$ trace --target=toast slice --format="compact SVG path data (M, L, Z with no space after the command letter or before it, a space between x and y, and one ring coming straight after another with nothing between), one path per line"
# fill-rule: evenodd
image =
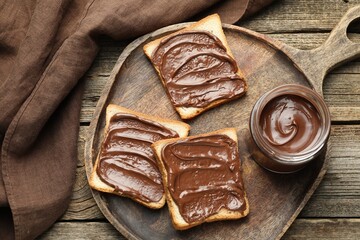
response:
M182 138L161 140L151 145L155 152L163 178L163 182L165 187L166 199L174 227L179 230L183 230L208 222L223 220L238 219L246 216L249 212L249 206L241 174L241 165L239 157L236 130L233 128L228 128L209 133Z
M224 33L219 15L213 14L183 29L163 37L147 43L143 48L146 55L151 61L159 76L175 109L179 114L182 119L190 119L211 108L240 97L246 93L247 85L243 74L238 67L231 52ZM215 47L207 44L205 50L200 50L192 45L181 44L184 50L170 46L170 42L177 36L184 34L194 34L205 33L210 35L204 41L220 40ZM179 62L179 53L184 52L184 59L189 57L185 55L189 52L195 52L199 56L193 59L199 62L193 62L187 59L182 62L184 64L176 70L170 71L174 66L173 62ZM167 51L162 56L161 64L159 63L157 51ZM169 44L168 50L160 49L161 46L166 47L165 44ZM204 68L204 57L206 56L208 60ZM201 43L202 40L193 40ZM194 85L198 89L192 88ZM199 93L199 87L202 88ZM172 86L176 87L175 91ZM178 98L180 95L183 99ZM196 42L197 46L200 43ZM227 79L227 81L222 80Z
M171 132L180 137L184 137L189 134L190 126L182 122L173 120L160 118L133 111L116 105L110 104L106 110L106 125L104 129L105 133L103 142L95 163L89 182L90 186L98 191L110 193L130 198L145 206L155 209L161 208L165 203L165 196L161 177L154 154L150 146L154 138L161 138L157 132L150 136L152 129L163 134L160 130L166 132ZM143 124L147 124L148 131L143 131ZM141 185L135 185L138 181ZM148 198L147 194L152 196Z

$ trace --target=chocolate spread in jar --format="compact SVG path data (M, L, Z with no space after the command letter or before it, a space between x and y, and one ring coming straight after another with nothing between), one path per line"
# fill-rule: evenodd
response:
M273 99L266 105L261 114L260 125L263 131L263 136L268 143L280 151L288 153L299 153L311 147L316 142L320 135L322 125L318 111L309 101L301 97L294 95L282 95L284 96L279 96Z
M162 151L162 157L167 173L168 188L172 197L179 208L180 213L186 222L190 223L203 220L208 217L216 213L222 208L234 211L243 212L246 208L245 196L240 167L240 161L236 142L225 135L211 135L213 136L199 137L182 140L166 145Z
M205 107L217 100L222 99L232 99L241 96L245 91L245 82L237 73L238 69L235 60L227 54L225 47L217 37L209 32L203 31L189 31L177 34L162 40L152 56L152 61L159 70L173 105L177 107Z
M129 197L139 199L144 202L158 202L164 194L161 175L158 168L154 154L150 146L154 142L162 139L178 137L176 132L167 128L160 124L128 113L118 113L111 117L108 130L107 135L102 145L97 173L102 180L109 185L115 188L116 191Z

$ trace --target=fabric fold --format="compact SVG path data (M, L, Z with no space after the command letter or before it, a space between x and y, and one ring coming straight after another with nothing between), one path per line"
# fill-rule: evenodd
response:
M1 82L0 93L0 108L3 112L0 116L0 130L3 134L13 118L25 100L30 94L34 88L40 76L46 67L46 62L48 58L65 8L69 1L67 0L57 1L48 0L44 1L39 1L36 5L30 18L29 14L29 23L28 27L22 36L8 36L6 40L9 41L18 40L12 38L23 38L18 47L16 57L11 66L11 71L7 76L6 80ZM44 16L45 11L52 13ZM13 31L17 29L8 29L8 31ZM3 16L8 13L2 13ZM14 51L14 46L12 51Z

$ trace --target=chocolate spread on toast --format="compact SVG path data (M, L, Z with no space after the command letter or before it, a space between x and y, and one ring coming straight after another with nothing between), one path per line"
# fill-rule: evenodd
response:
M97 169L97 173L101 180L115 188L116 191L129 197L139 199L144 202L158 202L162 197L164 192L163 187L161 174L160 174L154 154L150 146L154 142L162 139L178 137L178 135L175 131L171 130L156 122L138 117L132 114L124 113L118 113L111 117L107 134L102 146L99 158L99 164Z
M167 92L174 106L179 107L192 107L203 108L220 99L233 99L241 96L245 91L245 82L241 77L237 75L238 68L234 59L226 53L226 48L218 38L210 32L202 31L186 31L169 37L162 40L157 48L152 55L152 62L158 68L167 90Z
M215 135L179 140L164 147L162 151L162 157L167 174L168 188L172 197L177 205L181 214L185 221L189 223L201 221L212 215L217 213L222 208L232 211L244 212L246 208L245 196L240 167L240 160L236 142L228 136L219 134Z

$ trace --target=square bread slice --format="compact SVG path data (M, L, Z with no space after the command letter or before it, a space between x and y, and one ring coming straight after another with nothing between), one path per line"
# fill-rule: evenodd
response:
M182 119L190 119L211 108L240 97L246 93L247 85L243 74L238 67L231 52L222 28L221 20L218 14L213 14L178 31L148 43L143 48L145 55L149 58L158 74L175 109L179 114ZM180 35L199 33L210 36L200 40L199 37L193 39L193 45L187 45L182 43L177 46L170 45L170 42ZM167 48L160 50L161 60L156 54L161 45L169 44ZM215 47L213 41L215 38L221 41ZM206 46L199 47L199 41L202 45L207 40ZM197 56L189 56L189 52ZM209 42L214 45L208 45ZM183 54L180 59L180 53Z
M106 110L106 122L104 138L102 145L94 165L93 171L89 180L89 184L92 188L102 192L110 193L125 197L128 197L147 207L155 209L161 208L165 203L165 196L160 172L153 152L150 145L154 142L153 138L159 139L159 133L150 134L164 128L169 132L177 133L178 137L184 137L189 134L190 126L182 122L152 116L137 112L113 104L109 104ZM157 193L158 200L150 199L146 194L152 194L151 190ZM108 167L108 171L99 170L101 159L105 159L102 166ZM145 128L141 124L146 122L150 126L148 131L143 131ZM104 175L108 182L99 176L100 171L102 174L109 173ZM136 185L137 181L142 184ZM117 178L121 183L116 182ZM115 123L110 121L114 119ZM120 119L113 118L115 116ZM161 192L158 191L161 187Z
M228 128L215 131L210 133L182 138L162 140L155 142L152 146L156 154L162 174L168 206L174 227L179 230L183 230L208 222L223 220L238 219L246 216L249 212L249 206L242 178L242 172L238 149L238 145L236 129L232 128Z

